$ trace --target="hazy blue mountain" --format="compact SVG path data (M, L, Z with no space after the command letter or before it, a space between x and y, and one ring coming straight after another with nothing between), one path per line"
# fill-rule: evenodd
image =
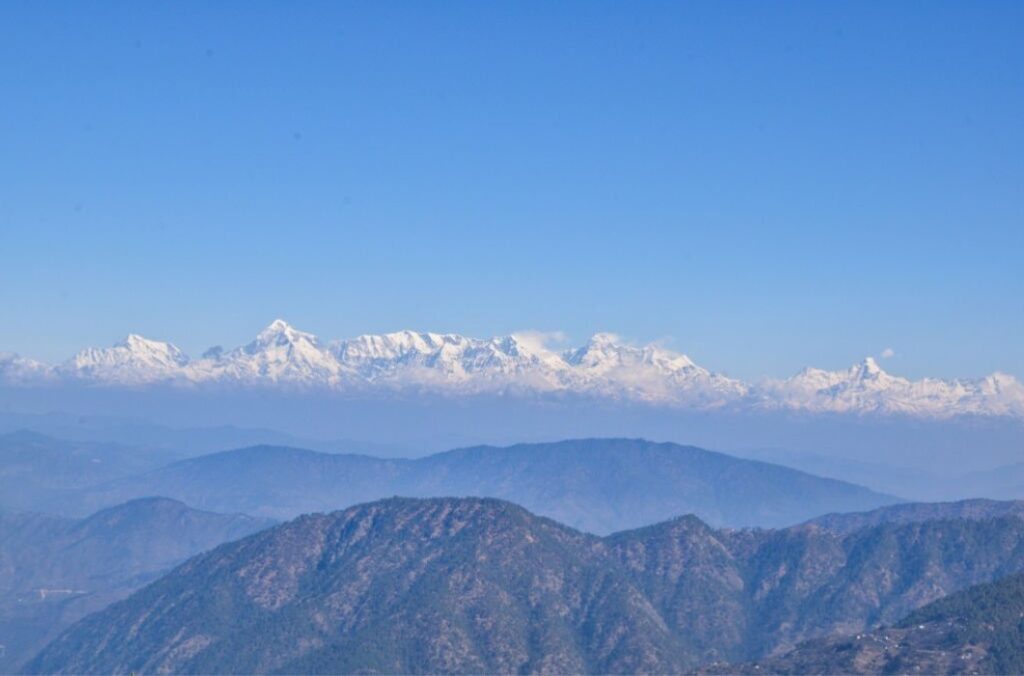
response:
M361 502L396 495L415 497L466 496L499 497L579 529L601 534L655 522L690 512L715 525L748 526L777 526L793 524L827 512L862 510L896 502L895 498L836 480L824 479L776 465L741 459L692 447L625 439L588 439L553 443L461 449L414 460L380 459L365 456L330 454L283 447L255 447L188 459L156 470L89 489L79 496L78 510L89 510L144 495L166 495L205 509L287 518L311 511L329 511Z
M807 642L781 656L756 663L722 666L708 671L724 673L820 674L825 673L868 674L1024 674L1024 575L1016 574L994 582L975 586L934 602L916 611L896 625L858 634L834 636Z
M378 396L273 388L240 391L168 386L133 388L58 385L14 388L0 384L0 411L67 411L85 419L116 417L125 420L145 421L170 428L206 428L224 426L280 430L294 439L266 438L240 439L199 449L201 453L262 443L393 457L396 446L410 456L480 444L500 445L579 437L652 438L714 449L782 448L926 472L952 467L958 472L983 471L1019 461L1024 438L1024 419L969 416L923 421L897 415L808 413L796 411L739 411L729 408L697 411L560 393L526 398L482 393L469 398L423 396L412 393ZM387 450L369 448L363 445L323 448L316 439L372 440ZM997 496L969 491L937 496L913 493L915 499L951 499ZM76 438L77 423L62 430L20 425L58 437ZM859 473L839 474L835 477L890 493L886 486L863 484ZM134 438L117 436L111 439L132 445ZM807 466L799 468L821 476L820 468ZM760 458L790 466L788 459Z
M821 636L859 632L904 618L909 612L958 590L1024 570L1024 520L1014 517L886 523L843 534L809 524L778 530L715 530L691 516L602 538L586 535L496 499L390 499L326 515L310 515L195 558L130 598L80 622L47 647L28 667L34 672L101 673L136 671L241 672L618 672L623 671L686 672L705 664L759 659Z
M216 514L192 509L179 502L163 498L147 498L112 507L81 520L26 513L0 513L0 646L0 670L9 671L40 648L47 640L78 619L121 598L198 552L267 527L274 522L249 516Z
M0 510L14 511L23 510L62 512L68 504L63 498L68 492L156 468L180 457L172 452L145 450L111 443L79 442L54 439L34 432L19 431L0 435Z
M416 471L409 495L482 495L506 499L571 526L596 533L607 533L653 523L683 514L694 514L712 525L777 527L799 522L801 514L816 515L831 511L851 511L898 501L894 498L843 482L825 479L773 464L743 459L690 446L631 439L583 439L544 444L522 444L503 448L481 447L456 450L431 456L415 462Z
M120 445L147 451L162 451L181 458L215 452L229 448L237 448L262 444L294 446L329 452L356 452L387 456L401 455L406 450L395 446L362 440L340 439L315 439L264 428L225 425L176 427L158 424L143 419L125 418L107 415L77 415L59 412L43 414L23 414L0 411L0 434L28 431L63 440Z
M280 518L291 518L303 513L331 510L397 493L390 485L405 471L409 461L379 459L366 456L324 453L287 447L259 446L206 455L178 462L151 472L103 485L86 492L84 496L90 509L144 495L166 495L203 509L221 512L240 512Z

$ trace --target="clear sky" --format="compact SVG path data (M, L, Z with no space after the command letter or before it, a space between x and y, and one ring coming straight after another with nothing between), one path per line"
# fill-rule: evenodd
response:
M711 368L742 377L788 374L807 364L836 368L891 347L885 368L908 375L972 376L999 369L1024 377L1024 2L546 2L41 3L8 1L0 8L0 349L55 361L86 345L107 345L130 331L173 341L194 355L213 344L242 344L275 316L329 338L409 328L485 336L525 329L564 331L575 343L602 329L639 341L662 340Z

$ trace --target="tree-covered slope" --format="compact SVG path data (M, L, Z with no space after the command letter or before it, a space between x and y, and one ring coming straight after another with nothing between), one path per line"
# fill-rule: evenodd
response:
M224 515L195 510L179 502L162 498L140 499L105 510L81 520L20 513L0 515L0 646L0 671L13 669L70 624L145 585L177 564L202 551L272 525L270 521L241 515Z
M863 674L1024 674L1024 574L1015 574L994 582L975 586L926 605L895 625L857 634L832 636L804 643L793 650L776 658L739 665L718 665L707 670L720 673L750 673L807 674L834 673Z
M958 590L1024 570L1024 520L1011 516L985 520L960 519L881 524L844 534L810 524L778 530L715 530L692 516L602 538L586 535L497 499L389 499L330 514L308 516L193 559L132 597L78 624L45 649L29 668L42 672L337 672L688 671L706 663L736 663L777 654L811 638L868 631Z
M605 542L616 559L625 565L673 630L699 652L702 661L736 661L769 654L817 636L862 631L881 623L893 623L914 609L950 593L1024 569L1024 520L1014 517L977 521L968 519L882 524L843 535L811 525L772 531L715 531L691 517L607 537Z
M617 566L609 565L598 540L533 515L507 502L475 499L392 499L331 514L306 516L282 526L196 557L153 585L81 623L53 643L28 666L37 672L138 672L235 673L268 672L508 673L513 672L664 672L677 670L684 661L676 641L648 601Z
M1024 518L1024 501L1020 500L1001 501L986 499L971 499L949 502L918 502L889 505L865 512L833 513L814 518L809 523L841 533L849 533L862 528L888 523L907 523L933 520L954 519L983 520L1005 516L1015 516Z

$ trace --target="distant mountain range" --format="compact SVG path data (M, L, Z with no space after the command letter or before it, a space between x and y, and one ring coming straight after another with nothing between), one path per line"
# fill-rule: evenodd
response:
M267 428L249 428L227 425L196 427L174 427L156 424L144 419L101 415L78 415L62 412L51 412L44 414L31 414L0 411L0 441L13 435L28 438L34 433L38 436L61 440L63 444L104 445L131 449L136 456L147 460L161 454L166 458L181 458L235 448L265 444L291 446L331 452L369 453L383 456L406 455L409 449L391 445L351 439L317 439L293 435Z
M177 564L198 553L273 525L273 521L242 515L216 514L192 509L179 502L162 498L146 498L116 506L80 520L29 513L0 512L0 673L9 673L74 621L121 598L164 573Z
M693 447L628 439L585 439L551 443L458 449L413 460L324 453L286 447L258 446L185 459L158 468L67 491L61 501L50 499L39 507L64 513L82 514L138 497L162 494L201 508L219 512L241 512L282 519L314 511L331 511L362 502L398 495L412 497L474 496L504 498L578 529L601 534L646 525L682 514L694 513L714 525L775 527L790 525L829 512L868 510L900 500L839 480L821 478L777 465L738 458Z
M974 380L908 379L888 374L870 357L842 372L807 369L787 379L748 383L702 368L686 356L655 345L636 347L611 334L596 334L582 347L559 351L549 349L543 340L527 334L481 339L458 335L405 331L326 343L277 319L248 344L228 350L212 348L195 360L173 345L132 334L112 348L87 348L63 364L52 366L12 354L0 354L0 381L17 385L72 382L95 385L140 387L156 385L322 389L353 394L388 394L398 392L426 392L457 396L500 393L523 395L577 395L628 400L699 410L743 409L851 413L880 413L942 418L963 415L1024 417L1024 386L1012 376L999 372Z
M79 622L45 648L25 669L32 673L347 673L689 673L708 663L737 663L785 651L799 643L832 634L853 634L900 620L914 610L951 593L1024 570L1024 520L1016 516L983 519L941 518L873 525L842 533L811 524L780 530L714 530L692 516L602 538L586 535L506 502L490 499L394 499L327 514L309 515L195 557L131 597ZM967 616L969 630L984 634L987 613L1003 638L1019 628L1019 594L1011 589L1007 608L997 609L1002 592L979 599L955 595L907 619L925 625Z
M158 468L181 458L180 454L166 450L144 450L136 447L112 443L59 440L35 432L19 431L0 436L0 511L37 511L67 513L60 506L70 492L101 484Z

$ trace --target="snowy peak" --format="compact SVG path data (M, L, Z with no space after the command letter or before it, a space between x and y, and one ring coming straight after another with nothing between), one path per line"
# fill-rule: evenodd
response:
M337 342L332 350L341 359L355 363L362 361L406 361L437 353L446 347L458 347L468 339L452 334L444 335L433 333L422 333L406 330L382 335L362 335L350 340Z
M250 343L228 350L212 349L194 361L172 344L131 334L110 348L87 348L56 368L7 353L0 353L0 382L21 385L65 379L102 385L145 385L157 383L196 386L317 388L349 392L429 391L431 395L464 396L485 393L525 396L553 393L580 395L694 409L777 409L813 412L902 414L923 417L948 417L966 414L1024 417L1024 386L1014 377L1000 372L975 380L910 379L889 374L871 357L840 371L807 368L789 378L749 384L703 368L684 355L656 344L633 345L611 333L597 333L579 348L557 351L548 348L549 334L527 332L482 339L447 333L400 331L326 343L278 318L258 333Z
M624 343L618 336L608 333L598 333L593 336L584 347L565 353L565 360L570 364L600 372L619 368L644 367L653 367L666 373L670 373L699 368L685 355L653 345L638 347Z
M868 356L859 363L850 367L848 372L850 381L864 382L868 381L883 382L888 382L893 380L893 376L884 371L873 357Z
M600 349L604 347L614 347L624 342L619 335L608 332L598 332L591 336L587 343L587 349Z
M506 337L491 339L496 351L518 362L545 368L552 371L562 372L570 370L570 366L565 360L563 356L547 347L545 338L527 334L512 334Z
M318 339L313 335L296 329L283 320L277 319L260 332L252 342L227 352L212 352L209 357L195 363L188 373L189 379L195 381L223 380L228 381L251 382L267 381L272 382L313 383L335 385L341 376L341 369L329 350L320 346Z
M159 363L169 366L173 365L182 366L188 363L189 359L181 350L171 343L151 340L134 333L128 335L121 341L115 344L114 349L121 349L125 350L124 354L142 363Z
M853 368L861 379L877 377L882 374L884 374L884 372L873 357L868 356L858 365Z
M605 333L595 334L581 349L567 351L564 356L566 363L594 374L606 374L626 370L638 370L673 378L711 375L708 371L697 366L686 355L654 345L639 347L622 342L616 335Z
M844 371L831 371L809 368L788 379L762 383L759 393L762 405L774 408L785 408L818 412L865 413L872 412L905 414L924 417L949 417L957 415L1010 415L1024 417L1024 387L1014 377L996 373L978 380L946 380L927 378L917 381L889 374L870 356Z
M8 352L0 352L0 383L5 382L17 384L24 384L47 379L53 375L53 369L49 366L35 360L24 358L16 354Z
M747 394L749 388L742 383L698 366L685 355L655 345L637 346L629 345L613 334L601 333L594 335L584 347L564 353L564 359L579 374L595 383L591 389L607 395L622 392L629 398L654 402L684 403L701 408L716 408L737 402Z
M558 374L569 367L558 356L514 335L489 339L475 339L455 334L420 333L409 330L381 335L363 335L351 340L337 342L332 347L333 353L345 368L370 382L400 385L409 384L423 386L447 384L471 391L517 388L524 377L545 389L559 389L563 387Z
M847 387L855 386L866 382L889 381L895 379L880 367L875 359L871 357L867 357L860 362L843 371L830 371L814 368L805 368L797 374L779 383L785 383L787 387L816 391L828 388Z
M77 377L101 381L137 384L175 378L183 367L187 366L189 359L182 351L171 343L148 339L137 334L130 334L110 348L86 348L60 367L60 372Z
M254 352L263 349L267 349L273 346L287 346L301 343L316 344L317 340L314 335L297 330L282 319L277 319L272 322L257 335L254 341L247 346Z

